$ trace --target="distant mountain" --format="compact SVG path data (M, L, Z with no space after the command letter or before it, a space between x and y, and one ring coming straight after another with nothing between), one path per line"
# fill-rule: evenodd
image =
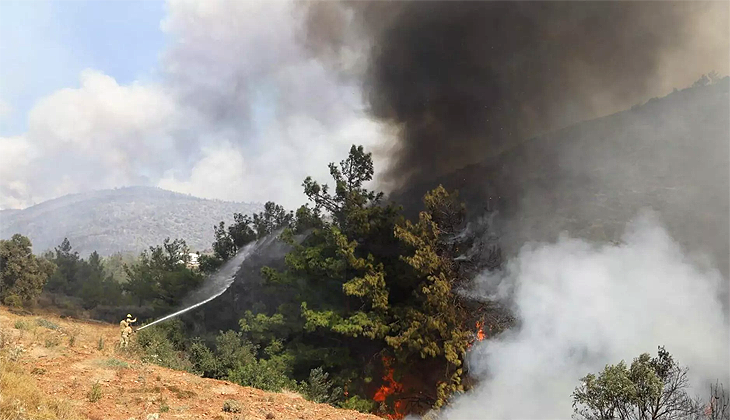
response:
M450 190L457 189L474 217L488 208L498 211L494 219L505 250L512 254L527 241L553 241L562 231L578 237L601 241L617 241L627 224L642 208L655 210L674 238L690 251L709 255L713 264L727 277L730 265L730 78L726 77L717 83L680 90L619 113L584 122L531 139L497 157L410 188L390 198L410 204L411 210L421 208L419 196L440 183Z
M73 248L85 257L95 250L103 256L119 252L138 252L151 246L161 244L166 237L184 239L193 250L200 251L210 248L214 238L213 226L222 221L231 222L235 212L248 214L262 210L263 205L255 203L240 203L203 199L152 187L130 187L68 195L41 203L22 210L0 210L0 238L6 239L17 232L27 236L32 240L34 252L39 253L58 245L67 236Z

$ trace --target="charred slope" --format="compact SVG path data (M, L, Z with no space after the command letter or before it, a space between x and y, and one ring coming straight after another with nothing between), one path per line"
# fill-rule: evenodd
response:
M488 208L498 210L496 221L503 245L508 254L514 252L527 241L551 241L564 231L574 236L601 241L617 241L627 221L643 209L654 210L669 230L672 236L690 251L706 253L727 278L730 261L730 206L728 200L730 193L730 112L728 95L730 80L727 76L716 84L685 89L622 112L571 126L527 141L494 159L466 167L451 174L410 188L391 197L397 201L407 203L411 213L418 209L419 196L440 183L450 189L458 189L474 217Z

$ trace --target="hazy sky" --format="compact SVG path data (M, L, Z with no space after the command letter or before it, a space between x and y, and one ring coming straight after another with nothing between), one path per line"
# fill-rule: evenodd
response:
M116 1L0 2L0 208L21 208L69 193L131 185L151 185L204 197L241 201L277 200L290 207L303 203L301 182L308 175L327 180L327 162L342 160L351 144L371 145L383 136L378 125L364 116L359 88L345 84L302 47L300 8L288 2L144 1Z
M301 183L308 174L325 183L329 178L327 163L344 159L351 144L363 145L375 154L376 175L393 161L396 130L368 116L361 80L371 35L353 30L356 12L329 2L312 19L304 2L280 1L269 2L216 0L120 1L4 1L0 3L0 209L21 208L70 193L134 185L156 186L201 197L240 201L276 201L292 209L304 202ZM674 56L666 56L656 83L659 87L647 97L668 94L672 86L683 88L709 69L701 58L715 58L725 75L728 63L716 51L716 31L719 26L727 33L727 13L708 11L685 38L693 38ZM306 35L313 22L324 25L310 39ZM368 24L379 26L381 18ZM394 15L389 8L383 16Z

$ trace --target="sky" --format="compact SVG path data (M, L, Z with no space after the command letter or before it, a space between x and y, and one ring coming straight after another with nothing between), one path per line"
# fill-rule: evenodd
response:
M12 109L11 118L4 118L0 127L0 136L19 135L28 129L26 116L39 99L63 88L79 88L79 74L86 68L96 69L115 78L119 83L126 84L138 80L152 80L159 56L165 44L164 34L160 29L160 22L164 15L164 3L159 1L66 1L60 2L3 0L0 4L0 38L7 41L0 43L0 54L3 64L0 68L0 95L7 109Z
M377 186L386 191L400 180L377 179L377 175L397 161L403 126L386 118L377 120L367 102L368 88L363 83L371 49L377 53L377 28L386 25L392 9L382 8L383 17L369 22L370 10L360 16L369 28L359 32L356 12L331 1L312 15L302 1L152 0L103 1L99 0L19 1L1 0L0 5L0 209L23 208L71 193L136 185L153 186L206 198L261 203L271 200L293 209L306 202L301 182L309 175L321 182L329 181L328 163L342 161L352 145L361 145L373 153ZM662 58L661 88L647 97L668 94L672 86L686 86L703 72L713 70L702 60L687 60L687 53L721 62L721 74L727 74L727 65L716 52L716 28L727 31L726 14L706 12L675 54Z
M304 48L298 7L291 2L161 1L3 1L0 5L0 138L0 209L23 208L70 193L135 185L148 185L213 199L262 202L273 200L292 208L305 202L301 184L308 174L326 182L328 176L327 163L344 159L351 144L374 145L384 138L383 128L366 117L359 88L344 81Z

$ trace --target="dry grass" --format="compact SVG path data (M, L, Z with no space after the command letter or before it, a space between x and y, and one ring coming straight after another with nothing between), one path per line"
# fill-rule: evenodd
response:
M150 411L159 411L161 419L197 420L202 419L264 419L261 413L274 412L277 419L329 420L342 419L378 419L372 416L298 399L295 393L273 394L220 381L205 379L189 374L139 362L141 355L133 345L128 349L119 349L119 330L117 325L101 324L60 318L45 312L39 326L37 313L31 316L15 314L0 305L0 340L0 420L43 420L50 419L109 420L146 419ZM226 399L235 399L241 403L241 413L227 414L220 411ZM100 351L98 343L101 337L105 346ZM60 342L56 345L54 338L59 338ZM73 346L69 340L74 337Z
M85 418L78 414L71 403L66 400L50 397L44 394L37 386L35 378L30 374L23 371L22 366L0 354L0 420L48 420L52 419L65 420L73 420Z

